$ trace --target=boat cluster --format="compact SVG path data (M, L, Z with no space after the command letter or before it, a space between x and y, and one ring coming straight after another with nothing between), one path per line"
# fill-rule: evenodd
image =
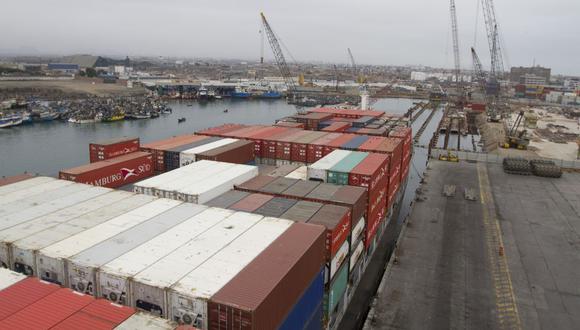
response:
M110 122L128 119L145 119L158 117L162 114L172 113L172 109L164 102L157 99L143 97L137 98L99 98L95 97L81 100L73 100L49 102L29 102L25 108L15 109L10 109L0 112L0 128L6 128L36 122L43 122L52 121L58 119L69 122L82 124L85 123Z

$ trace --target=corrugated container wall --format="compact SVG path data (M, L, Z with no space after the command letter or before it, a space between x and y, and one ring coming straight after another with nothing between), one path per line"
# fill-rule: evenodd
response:
M89 144L89 149L90 163L92 163L120 156L134 152L139 151L140 146L140 142L139 138L133 137L125 137L121 138Z

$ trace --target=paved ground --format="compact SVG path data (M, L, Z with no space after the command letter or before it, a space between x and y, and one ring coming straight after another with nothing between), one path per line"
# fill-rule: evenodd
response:
M435 161L431 163L424 188L425 201L417 203L405 232L397 255L398 263L389 265L382 286L366 324L368 329L503 329L580 329L580 174L567 174L561 179L552 179L506 175L499 166L463 163L447 163ZM473 188L478 196L478 201L467 201L464 197L464 188ZM456 185L455 197L442 196L444 185Z

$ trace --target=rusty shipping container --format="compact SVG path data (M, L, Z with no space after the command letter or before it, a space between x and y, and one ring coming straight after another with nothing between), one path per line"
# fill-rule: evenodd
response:
M110 188L115 188L144 179L153 175L153 158L151 154L146 152L136 152L111 159L90 164L74 168L62 170L59 174L60 179Z
M138 151L140 147L140 142L139 138L135 137L124 137L89 144L89 153L90 163L109 159L134 152Z
M226 285L213 296L208 304L210 329L275 329L279 327L324 264L325 229L321 226L295 223Z
M256 194L251 194L245 197L228 208L232 210L248 212L253 212L262 206L273 198L275 196L270 195L255 193Z
M196 155L196 160L208 160L232 163L241 164L247 164L252 163L256 160L254 154L255 150L253 141L240 140L230 144L206 151Z

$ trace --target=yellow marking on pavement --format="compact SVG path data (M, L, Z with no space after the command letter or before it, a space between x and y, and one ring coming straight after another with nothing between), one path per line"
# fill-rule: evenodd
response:
M480 191L480 198L482 205L482 210L488 256L492 278L495 290L496 305L498 321L501 329L521 329L521 322L519 316L518 310L508 265L502 237L500 225L493 212L490 212L489 207L494 205L493 197L490 190L489 180L485 166L480 163L477 166Z

